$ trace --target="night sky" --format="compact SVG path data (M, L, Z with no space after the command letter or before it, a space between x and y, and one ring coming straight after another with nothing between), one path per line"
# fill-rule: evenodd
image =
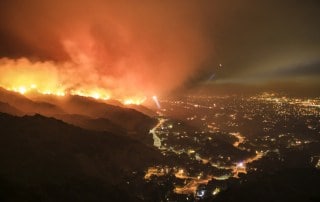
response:
M41 64L48 61L57 74L72 75L58 79L61 84L72 88L83 85L104 87L122 93L132 93L137 90L150 94L170 91L188 82L194 83L211 82L267 82L277 80L300 80L304 82L314 81L320 79L320 0L235 0L213 1L163 1L159 2L149 1L103 1L97 0L89 1L79 0L64 1L28 0L1 0L0 5L0 49L1 65L7 67L0 69L4 76L10 63L13 69L19 69L21 65L19 59L23 58L27 60L22 63L31 66L30 71L36 72L40 69L48 68ZM35 68L34 63L39 64Z

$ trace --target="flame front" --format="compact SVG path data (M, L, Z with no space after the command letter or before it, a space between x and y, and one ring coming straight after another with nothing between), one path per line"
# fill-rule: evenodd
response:
M113 92L106 88L98 87L91 83L84 83L80 84L70 82L70 80L77 81L77 82L82 78L68 78L71 76L59 73L57 66L58 65L51 62L41 62L33 63L26 59L13 60L5 58L1 58L0 61L0 86L5 89L27 95L30 93L34 92L47 95L63 96L70 95L75 95L102 100L114 99L119 101L126 105L133 104L140 105L146 100L146 96L142 95L132 95L131 91L128 95L123 89L119 92ZM61 64L67 66L71 64Z
M99 100L108 100L112 98L111 93L110 93L106 90L100 89L84 90L80 89L72 90L67 91L62 88L54 88L50 89L46 88L41 88L43 87L38 88L38 85L34 84L28 85L16 85L12 84L11 86L0 86L7 90L17 92L21 94L27 94L31 92L36 92L42 94L48 95L63 96L70 95L74 95L93 98ZM126 105L139 105L143 103L147 99L146 96L131 96L133 97L117 98L113 98L114 99L119 101L123 104Z

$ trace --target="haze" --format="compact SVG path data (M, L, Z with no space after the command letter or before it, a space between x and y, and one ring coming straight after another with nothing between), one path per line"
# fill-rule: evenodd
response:
M258 82L299 79L306 83L319 79L320 38L318 22L320 18L318 10L320 2L311 0L305 1L255 1L251 0L235 1L187 1L179 2L165 1L157 2L143 1L135 2L113 1L47 1L33 0L31 1L1 1L0 40L2 45L0 49L1 63L1 85L10 88L35 85L44 91L49 88L64 92L72 90L81 92L102 91L105 96L124 98L132 95L140 98L166 93L189 82L192 85L205 82L210 78L210 83Z

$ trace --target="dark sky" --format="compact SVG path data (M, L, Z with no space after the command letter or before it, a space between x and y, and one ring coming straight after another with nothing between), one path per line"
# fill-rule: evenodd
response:
M299 75L306 76L320 74L320 5L319 1L302 1L297 0L283 1L274 1L239 1L239 5L234 7L228 3L221 9L225 11L221 15L219 20L212 28L211 32L214 38L217 60L220 60L225 65L225 69L221 73L225 78L230 79L234 77L245 80L249 78L259 80L260 78L271 79L276 77L295 76Z
M148 86L145 91L161 91L172 90L186 81L199 82L205 81L210 78L219 82L255 82L303 78L305 81L318 79L320 75L320 0L249 0L173 1L108 1L96 0L88 1L82 0L58 1L34 0L1 0L0 5L0 57L6 57L10 59L27 58L32 62L41 61L51 61L55 63L70 62L77 65L58 65L59 71L64 68L70 68L73 75L77 72L93 73L92 79L84 82L91 83L100 80L102 86L107 85L112 88L121 85L113 80L129 81L123 88L134 85L139 86ZM80 85L81 81L73 82L64 81L70 85ZM90 58L83 63L83 56ZM84 67L87 63L90 68Z

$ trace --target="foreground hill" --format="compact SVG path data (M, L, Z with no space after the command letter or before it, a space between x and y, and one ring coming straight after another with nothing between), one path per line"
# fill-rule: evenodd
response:
M119 136L101 132L95 132L78 128L55 119L46 117L39 115L32 116L16 117L6 114L0 113L0 125L6 127L1 127L0 140L0 201L111 201L128 200L133 201L137 199L129 193L123 192L117 185L123 180L123 176L134 171L138 171L142 172L146 167L159 161L161 155L155 150L137 141L123 136Z
M152 143L152 139L148 131L156 124L156 120L134 109L111 105L91 98L76 96L59 97L50 95L41 95L37 93L31 93L30 98L15 92L8 91L0 87L0 112L7 113L20 116L25 115L41 114L47 116L53 117L74 125L87 129L99 131L106 131L119 134L127 135L146 143ZM146 108L138 107L146 111L151 111Z
M14 92L8 91L0 87L0 101L4 103L6 103L17 109L25 114L33 114L37 113L45 115L61 114L65 113L61 108L53 104L47 102L43 102L33 101L18 93Z
M65 99L61 101L56 104L62 108L70 114L78 114L95 118L104 118L109 120L115 124L120 126L130 133L137 134L143 134L148 133L151 127L156 124L156 121L148 116L136 110L128 108L124 108L108 104L89 98L77 96L70 96Z
M59 115L54 115L54 118L56 118L70 124L81 127L82 128L97 131L107 131L116 134L123 134L123 135L127 134L127 131L119 125L115 124L108 119L104 118L92 118L87 116L75 114L61 114Z
M0 112L1 112L14 115L20 116L24 114L22 111L14 107L7 103L1 102L0 100Z

